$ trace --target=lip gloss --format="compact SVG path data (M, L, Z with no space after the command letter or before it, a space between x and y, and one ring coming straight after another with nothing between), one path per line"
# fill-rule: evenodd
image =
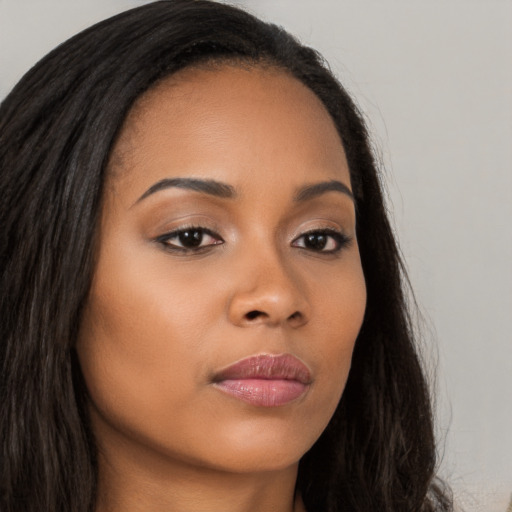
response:
M244 359L226 368L215 375L214 380L214 386L224 392L238 399L256 406L267 407L275 407L285 405L297 399L305 393L309 388L311 377L309 369L297 358L289 354L276 355L262 354Z

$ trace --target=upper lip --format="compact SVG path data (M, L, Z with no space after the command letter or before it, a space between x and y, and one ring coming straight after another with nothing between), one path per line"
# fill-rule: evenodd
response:
M311 375L310 371L306 365L296 357L290 354L282 354L278 355L268 354L260 354L245 358L221 370L214 375L213 382L219 382L226 380L261 379L270 380L294 380L306 384L311 383Z

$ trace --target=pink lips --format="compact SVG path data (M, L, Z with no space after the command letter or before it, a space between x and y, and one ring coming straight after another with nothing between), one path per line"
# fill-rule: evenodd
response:
M299 359L289 354L278 355L262 354L244 359L224 369L215 375L213 381L215 386L224 392L253 405L267 407L274 407L284 405L302 396L307 390L311 381L310 371Z

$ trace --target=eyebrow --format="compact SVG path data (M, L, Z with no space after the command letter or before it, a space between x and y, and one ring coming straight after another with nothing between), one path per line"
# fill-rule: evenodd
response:
M298 190L294 198L294 201L301 202L313 199L323 194L332 191L339 192L347 195L354 202L354 197L352 192L346 184L336 180L329 180L331 181L322 182L302 187Z
M235 198L237 195L235 190L231 185L213 180L193 178L167 178L159 181L153 185L137 200L135 204L160 191L170 188L180 188L195 191L222 198ZM304 186L298 189L294 197L294 202L302 202L310 200L328 192L334 191L344 194L354 201L354 197L348 186L341 182L336 180L329 180L331 181L322 182Z
M150 187L136 202L137 203L151 195L162 190L175 187L204 193L221 198L234 198L236 195L234 188L230 185L213 180L198 179L192 178L167 178L159 181Z

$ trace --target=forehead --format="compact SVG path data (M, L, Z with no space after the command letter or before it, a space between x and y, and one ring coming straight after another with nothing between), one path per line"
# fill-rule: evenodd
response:
M322 103L310 89L284 71L272 67L225 65L215 68L188 68L162 81L138 100L129 114L113 152L112 167L121 167L123 177L138 188L146 188L159 179L187 175L220 180L242 187L249 178L258 178L276 183L288 183L298 185L320 179L344 179L348 186L350 182L344 151L334 123Z

